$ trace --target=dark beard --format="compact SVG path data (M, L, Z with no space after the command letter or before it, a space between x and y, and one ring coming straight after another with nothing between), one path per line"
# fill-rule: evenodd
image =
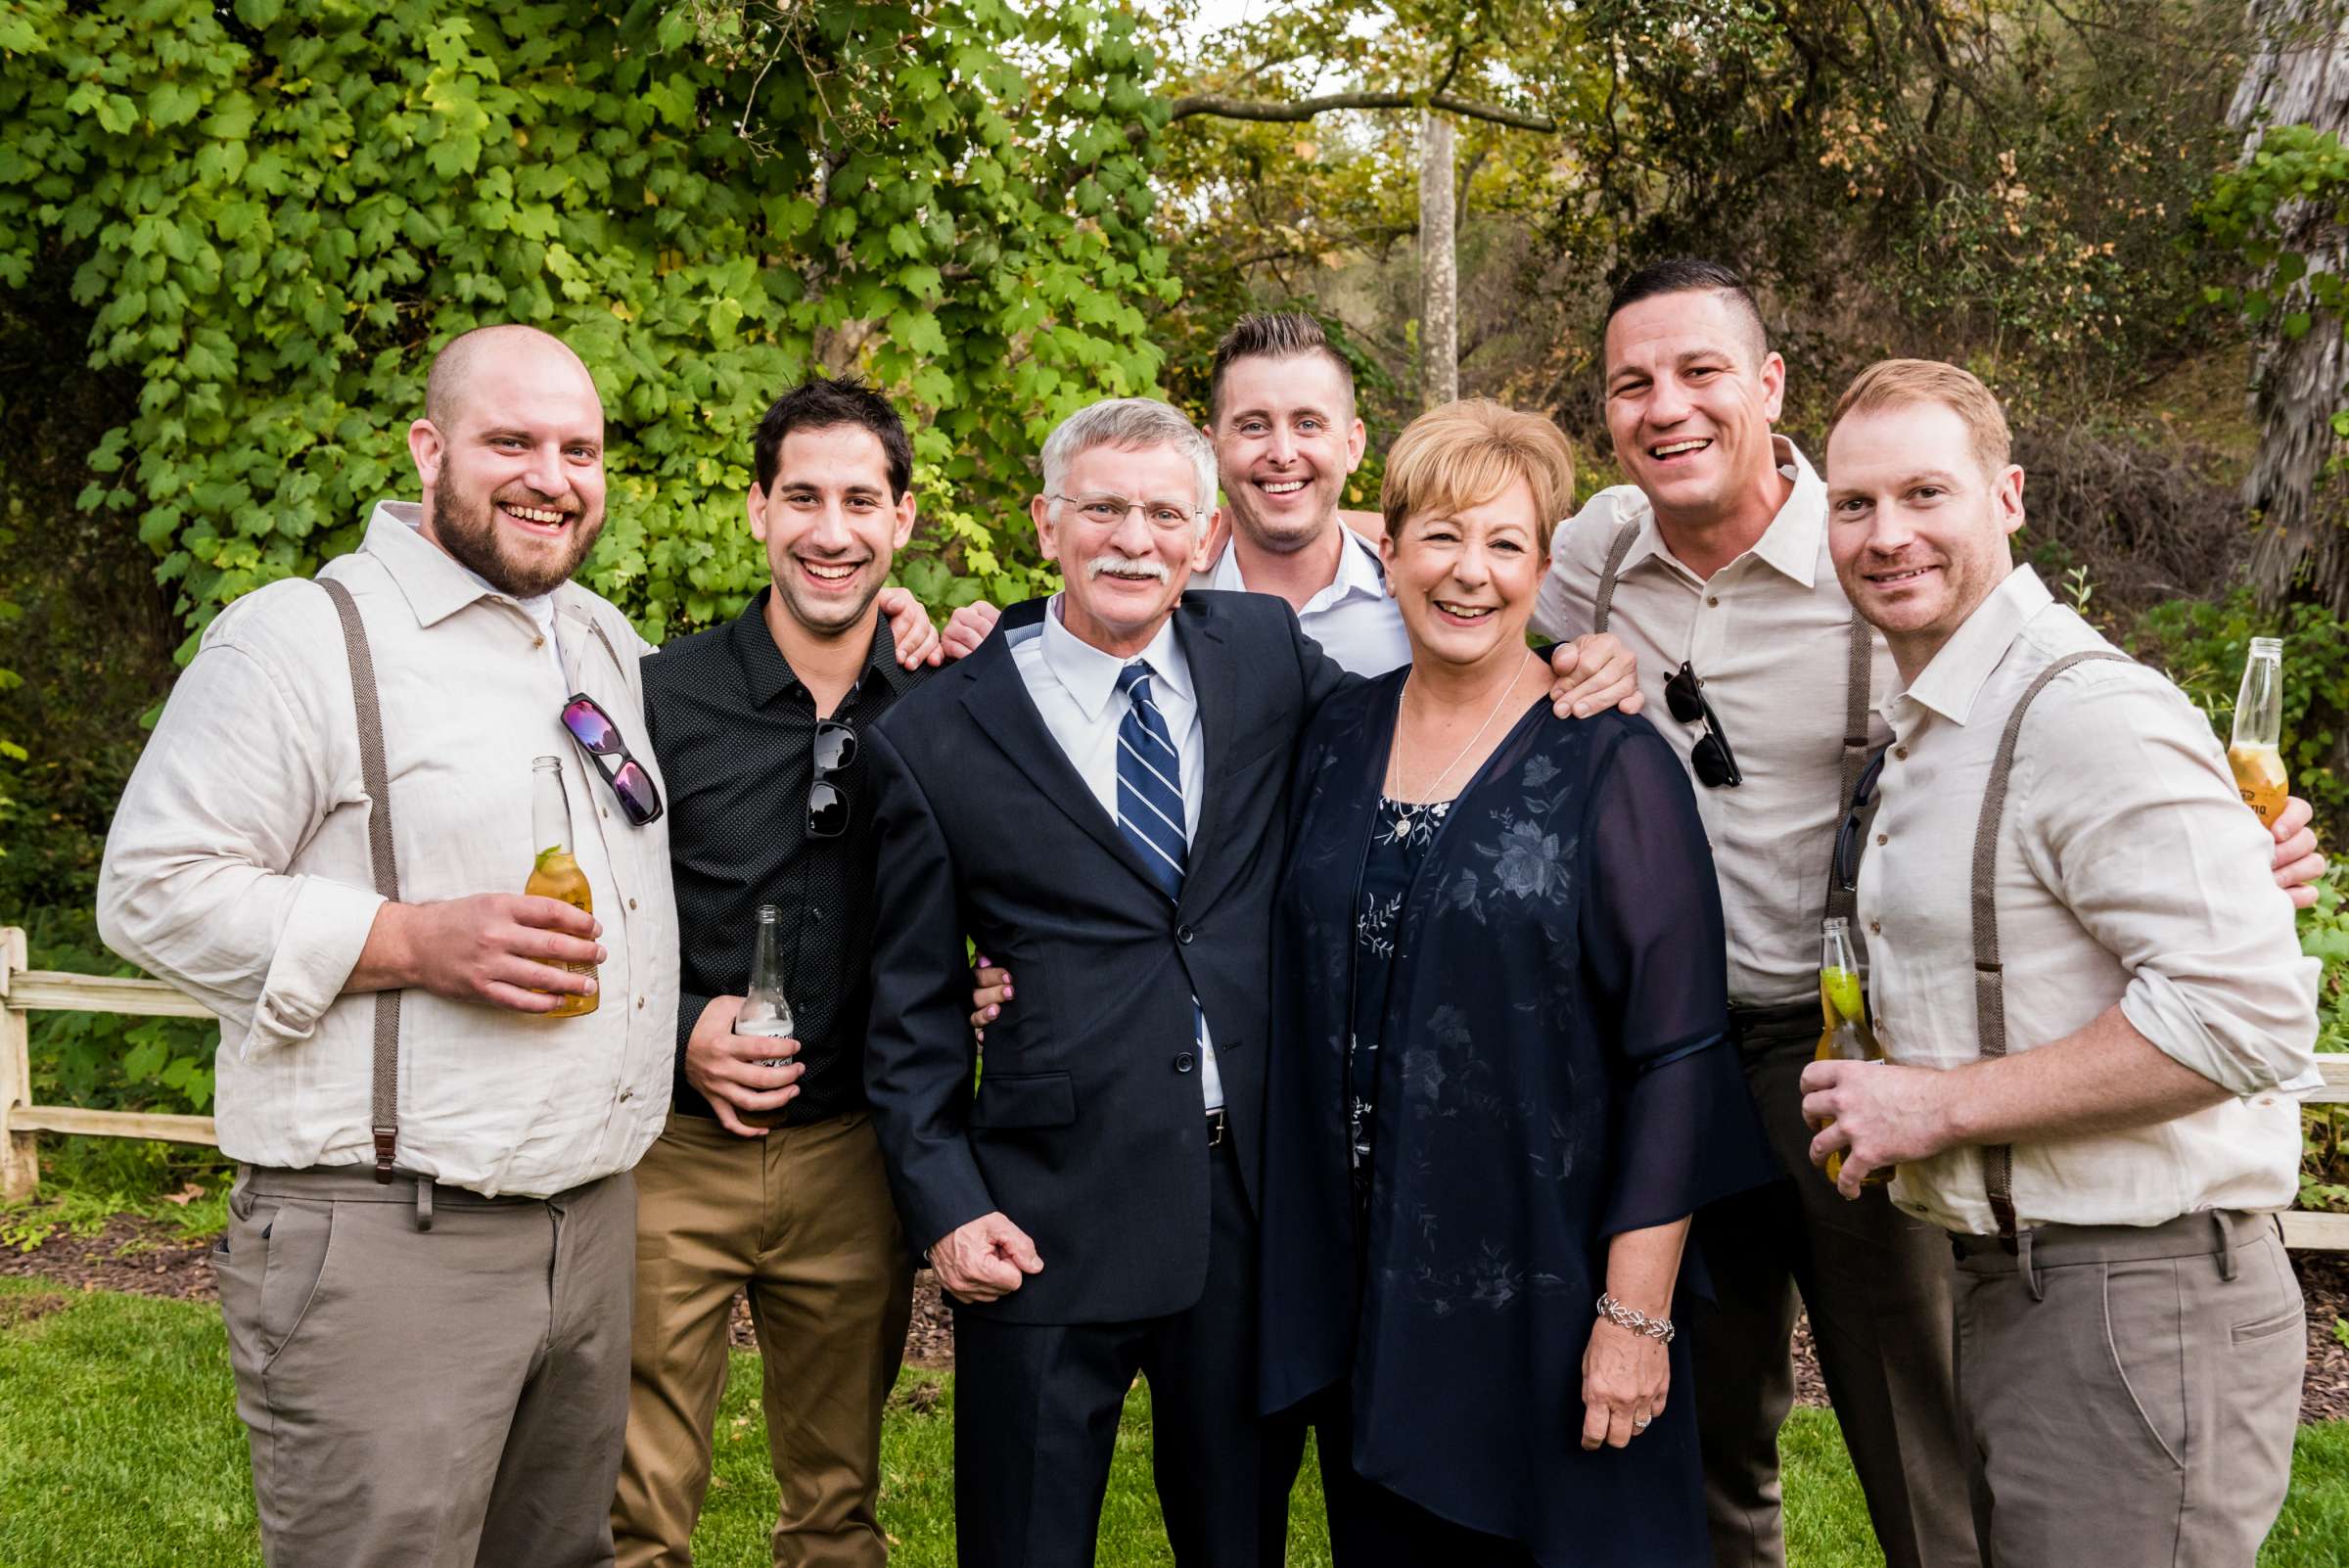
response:
M570 549L559 560L537 563L512 560L500 550L499 523L491 513L496 497L475 514L450 504L437 492L426 509L426 526L449 556L499 591L518 599L533 599L551 592L575 574L600 533L604 519L571 525ZM536 500L521 501L517 504L544 504Z

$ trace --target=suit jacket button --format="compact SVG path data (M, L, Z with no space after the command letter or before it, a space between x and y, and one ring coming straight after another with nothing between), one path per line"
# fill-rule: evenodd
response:
M1194 936L1193 930L1187 924L1177 928L1176 936L1178 943L1186 945L1192 943Z
M1173 1065L1174 1070L1179 1074L1188 1074L1194 1069L1195 1061L1193 1054L1186 1051L1177 1054L1174 1059Z

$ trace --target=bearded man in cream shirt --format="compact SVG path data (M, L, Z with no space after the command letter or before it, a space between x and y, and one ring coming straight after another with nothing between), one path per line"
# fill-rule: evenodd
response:
M241 1163L228 1230L214 1256L270 1568L611 1564L610 1511L627 1401L635 1204L629 1170L663 1126L675 1042L677 930L655 764L643 732L638 636L616 607L570 580L604 523L603 409L585 365L554 337L512 325L459 335L436 358L410 440L423 505L379 505L359 549L325 566L362 626L373 672L353 677L338 603L317 583L291 579L247 595L216 618L167 705L113 821L98 898L108 945L201 999L221 1017L216 1105L220 1147ZM532 759L560 755L574 849L596 913L519 893L533 865ZM574 694L590 699L639 770L625 799L566 733ZM367 692L380 698L380 789L357 714ZM589 1016L539 1017L576 992L599 997ZM386 1069L397 1092L390 1107L371 1091Z
M2169 1563L2249 1568L2284 1499L2304 1367L2304 1310L2274 1213L2294 1201L2301 1132L2292 1091L2311 1078L2319 963L2299 953L2289 900L2266 870L2268 832L2242 804L2208 722L2163 676L2123 657L2011 559L2007 538L2023 523L2023 482L1998 402L1973 375L1943 363L1892 360L1864 371L1839 403L1827 443L1830 548L1844 590L1889 644L1905 687L1884 709L1893 736L1857 889L1883 1061L1816 1063L1802 1075L1817 1162L1840 1152L1843 1195L1893 1166L1892 1201L1952 1237L1959 1414L1978 1536L1999 1568Z

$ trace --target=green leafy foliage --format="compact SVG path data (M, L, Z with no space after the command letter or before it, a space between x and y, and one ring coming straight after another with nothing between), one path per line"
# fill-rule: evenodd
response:
M2213 285L2204 290L2205 302L2234 310L2256 325L2277 317L2276 328L2286 340L2306 336L2320 310L2349 332L2349 279L2312 263L2309 254L2287 247L2281 212L2301 205L2329 215L2334 226L2349 220L2349 150L2335 133L2301 123L2268 128L2253 156L2217 175L2195 212L2207 236L2222 252L2234 254L2258 274L2256 281L2235 286ZM2335 432L2349 437L2349 414L2336 416Z
M0 289L69 271L93 369L136 374L136 411L91 450L81 508L112 516L155 553L192 629L240 594L352 545L369 502L411 486L403 443L433 346L466 326L518 319L561 334L596 372L610 422L611 520L583 575L658 639L729 614L764 575L740 520L751 426L771 397L812 369L861 368L913 413L925 488L949 515L907 567L934 602L1027 590L1039 578L1024 515L1029 457L1052 420L1091 397L1152 390L1161 364L1139 306L1178 289L1148 227L1156 107L1143 89L1156 64L1124 15L1083 5L1022 12L999 0L723 8L599 3L483 4L161 0L26 0L0 26Z

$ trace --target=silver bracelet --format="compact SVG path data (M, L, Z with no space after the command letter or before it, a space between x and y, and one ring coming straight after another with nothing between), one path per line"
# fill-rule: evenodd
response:
M1677 1333L1675 1325L1667 1318L1650 1316L1620 1302L1609 1293L1603 1293L1596 1301L1596 1311L1608 1320L1627 1330L1652 1338L1663 1344L1670 1344Z

